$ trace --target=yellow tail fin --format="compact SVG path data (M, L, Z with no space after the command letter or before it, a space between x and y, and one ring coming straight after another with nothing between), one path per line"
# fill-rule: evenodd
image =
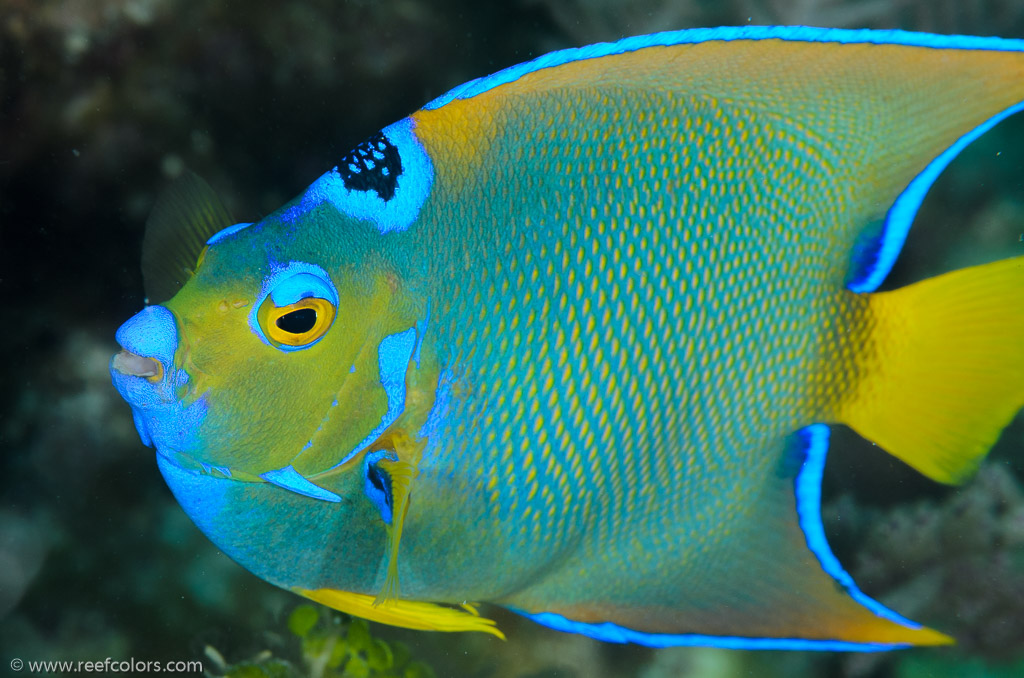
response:
M897 290L868 295L869 339L857 362L860 375L854 394L840 408L839 419L928 477L948 484L962 481L975 470L1004 427L1024 404L1024 256L944 274Z

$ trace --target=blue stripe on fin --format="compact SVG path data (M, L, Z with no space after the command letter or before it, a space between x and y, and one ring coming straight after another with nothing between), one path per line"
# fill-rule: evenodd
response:
M997 51L1024 51L1024 40L956 35L951 36L895 30L869 30L830 29L800 26L744 26L737 27L703 28L664 32L627 38L611 43L601 43L553 52L458 86L424 106L426 110L438 109L456 99L469 99L501 85L511 83L530 73L572 62L631 52L649 47L691 44L714 41L759 40L778 39L787 41L859 44L888 44L941 49L963 49Z
M921 625L905 618L860 591L849 574L844 569L829 547L821 518L821 487L830 433L828 426L824 424L814 424L796 432L796 436L804 451L804 461L795 481L796 502L799 524L806 538L808 547L818 560L824 571L836 581L850 597L876 615L912 629L921 629Z
M1009 116L1024 110L1024 101L999 113L961 137L927 165L908 185L895 201L887 214L882 230L873 243L863 246L862 255L855 265L860 270L854 270L847 287L854 292L871 292L878 288L890 271L903 246L915 216L929 189L941 173L956 156L972 142Z
M663 634L647 633L625 628L609 622L595 624L572 621L558 614L548 612L533 614L513 610L540 624L561 631L589 636L606 642L629 643L658 648L685 646L718 647L728 649L761 650L857 651L862 652L887 651L911 646L906 644L860 643L845 641L790 638L763 638L690 634Z

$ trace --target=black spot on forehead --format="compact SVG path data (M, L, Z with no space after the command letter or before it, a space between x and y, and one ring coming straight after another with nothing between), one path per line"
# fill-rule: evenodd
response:
M338 170L346 189L365 191L374 190L382 200L387 201L394 196L398 177L402 171L401 159L398 150L383 134L378 132L354 148L339 161Z

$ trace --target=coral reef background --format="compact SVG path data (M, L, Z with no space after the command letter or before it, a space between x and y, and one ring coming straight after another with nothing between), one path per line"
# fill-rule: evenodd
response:
M0 407L0 667L12 660L202 659L211 674L229 673L240 661L302 675L325 675L307 636L291 627L301 601L258 580L228 560L193 527L162 484L151 451L139 444L126 407L108 384L107 360L114 351L113 330L143 305L139 252L145 218L158 190L186 167L208 178L240 222L259 219L300 191L361 139L457 84L554 49L647 32L703 25L792 23L1024 37L1024 3L1012 0L633 0L519 0L486 4L467 0L311 0L284 3L192 2L185 0L0 0L0 347L4 360ZM833 547L864 590L910 616L956 635L956 648L864 656L620 647L551 631L493 609L511 639L407 632L371 625L371 633L389 647L402 647L437 675L506 678L637 676L1024 676L1024 428L1019 421L1008 430L976 479L960 489L935 486L847 431L836 435L826 474L824 515ZM934 187L889 284L894 286L964 265L1024 253L1024 119L1011 119L965 151Z

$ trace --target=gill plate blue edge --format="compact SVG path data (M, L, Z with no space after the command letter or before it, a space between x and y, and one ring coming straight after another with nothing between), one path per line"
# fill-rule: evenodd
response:
M448 413L451 399L451 386L455 376L450 369L445 368L439 376L433 404L423 425L418 433L418 437L428 439L428 445L437 432Z
M320 487L309 481L290 465L279 469L266 472L259 476L266 481L277 486L311 498L334 502L341 502L341 497L333 492Z
M384 388L387 399L387 409L380 422L368 435L336 464L324 472L338 468L355 456L378 438L404 411L405 399L405 376L416 347L417 333L416 328L412 327L402 332L386 336L378 346L378 363L380 384Z
M355 219L372 221L381 234L407 229L416 219L430 191L434 176L433 165L426 151L416 136L414 130L415 124L412 118L407 117L380 131L397 150L402 164L402 171L396 178L395 194L388 200L384 200L373 190L354 190L346 187L337 167L325 173L309 186L296 204L281 214L280 219L286 223L292 223L325 202L332 205L343 214Z
M802 464L794 482L798 520L809 547L823 568L853 599L878 616L915 630L921 626L899 615L861 592L833 554L827 542L820 514L821 482L828 448L829 428L823 424L814 424L795 432L796 453L802 455ZM661 634L641 632L608 622L595 624L574 621L552 612L530 613L515 609L520 614L545 626L562 631L586 635L606 642L631 643L657 648L683 646L711 646L729 649L764 650L857 651L882 651L910 646L903 643L863 643L824 639L743 637L694 634Z

